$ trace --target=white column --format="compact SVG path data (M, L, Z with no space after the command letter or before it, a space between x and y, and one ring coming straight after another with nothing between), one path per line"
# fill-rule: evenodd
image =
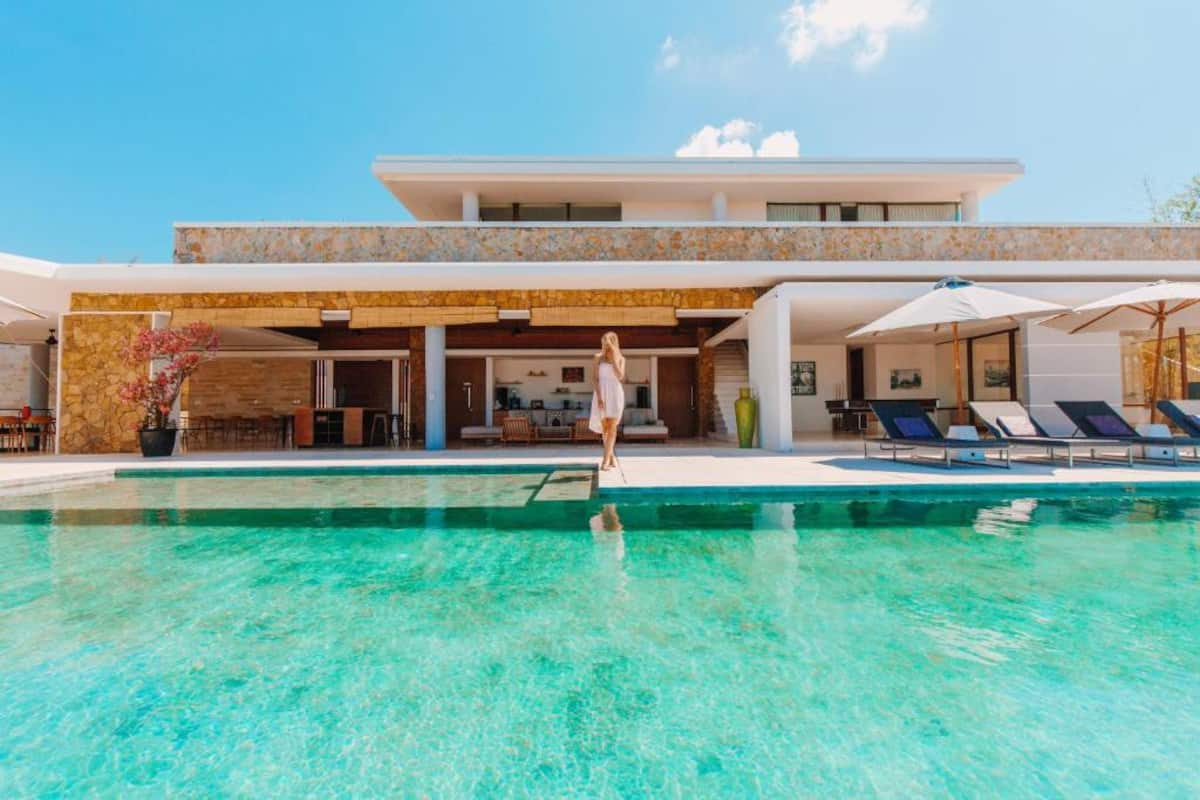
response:
M972 223L979 221L980 203L979 195L977 191L966 191L961 194L960 202L961 216L961 221Z
M652 356L650 360L650 378L651 400L651 412L656 422L658 418L659 388L658 375L658 356Z
M27 404L39 414L43 414L50 404L49 391L50 346L43 343L29 345L28 356L30 360L30 369L28 377L28 385Z
M1021 366L1019 390L1032 415L1052 435L1070 435L1075 427L1053 403L1057 400L1104 400L1120 411L1122 402L1121 352L1118 333L1070 334L1031 322L1022 322L1018 336L1018 362Z
M479 222L480 218L479 197L477 193L472 191L464 191L462 194L462 222Z
M711 201L712 207L712 219L715 221L725 221L727 218L727 199L724 192L717 192L712 195Z
M757 300L749 316L748 328L749 364L749 378L752 391L758 398L758 420L759 446L765 449L783 452L791 451L793 442L790 385L790 303L775 289Z
M425 326L425 385L426 397L425 420L425 449L430 450L440 450L445 448L446 433L445 418L446 381L445 370L445 326Z
M485 404L485 417L484 424L489 427L493 425L494 417L495 377L495 368L494 357L489 356L485 358L485 387L483 400Z

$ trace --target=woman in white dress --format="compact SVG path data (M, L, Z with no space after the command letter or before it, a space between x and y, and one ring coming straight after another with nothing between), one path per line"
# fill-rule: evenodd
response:
M594 356L593 377L594 390L589 421L589 429L602 435L604 451L600 468L607 471L615 466L615 456L614 452L617 429L622 417L625 403L625 395L622 383L625 378L626 361L620 350L617 334L610 331L603 335L601 341L601 352Z

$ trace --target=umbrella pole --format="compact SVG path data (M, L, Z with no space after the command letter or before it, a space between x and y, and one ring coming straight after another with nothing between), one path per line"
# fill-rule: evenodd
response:
M1179 352L1181 399L1188 399L1188 373L1187 350L1187 341L1184 327L1180 327L1178 331Z
M963 419L964 415L960 352L960 347L958 333L958 322L952 323L953 341L953 354L955 374L956 402L957 406L956 410L955 423L959 425L964 424Z
M1160 312L1157 321L1157 333L1154 365L1152 373L1152 383L1150 401L1150 422L1153 423L1156 411L1156 402L1158 398L1159 382L1163 346L1164 342L1164 328L1165 316Z

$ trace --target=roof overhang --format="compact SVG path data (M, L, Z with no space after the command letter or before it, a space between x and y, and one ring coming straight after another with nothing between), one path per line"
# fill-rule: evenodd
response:
M807 202L957 202L966 191L987 195L1024 174L1023 165L1016 159L829 159L807 158L590 158L434 157L379 156L372 166L373 173L418 220L461 220L461 199L463 192L476 192L482 202L675 202L706 201L716 192L724 192L728 201Z

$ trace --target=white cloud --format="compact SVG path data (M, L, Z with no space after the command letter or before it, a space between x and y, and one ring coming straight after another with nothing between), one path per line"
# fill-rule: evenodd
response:
M822 49L834 49L849 44L855 45L854 62L859 69L868 69L880 61L886 52L890 35L893 31L920 27L928 17L930 0L795 0L783 15L784 30L781 37L791 64L806 62Z
M795 158L799 156L799 142L793 130L775 132L763 138L756 154L761 157L786 157Z
M669 71L674 69L679 66L681 60L681 56L676 42L671 35L668 35L659 47L659 55L658 68L662 71Z
M676 157L751 157L756 155L762 157L799 157L799 145L795 132L791 130L773 132L762 138L756 151L750 139L760 129L758 124L736 117L720 127L706 125L691 135L685 144L676 150Z

